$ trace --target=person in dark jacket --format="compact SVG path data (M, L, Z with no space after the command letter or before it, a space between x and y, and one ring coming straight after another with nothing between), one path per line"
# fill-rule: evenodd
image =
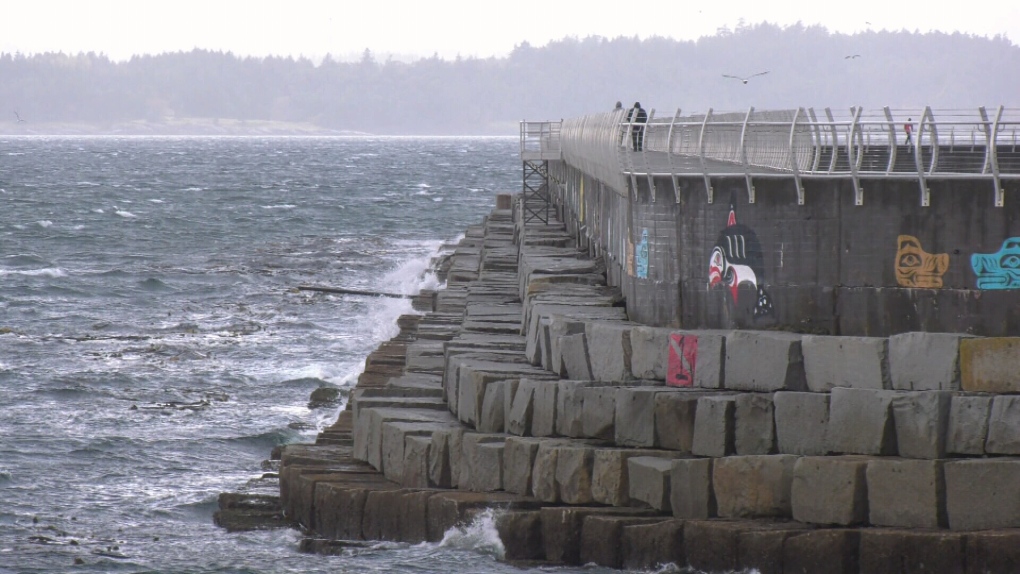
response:
M639 102L635 102L634 107L628 112L628 122L632 122L631 130L632 144L632 148L636 151L641 151L643 148L643 137L644 125L647 121L647 113L641 106Z

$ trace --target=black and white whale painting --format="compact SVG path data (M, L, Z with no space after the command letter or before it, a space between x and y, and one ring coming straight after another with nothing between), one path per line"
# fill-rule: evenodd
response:
M757 236L754 231L745 225L737 223L734 203L731 202L727 225L720 233L712 249L709 264L709 290L718 286L727 287L731 293L734 304L739 303L739 289L741 285L749 285L755 289L757 298L753 310L754 319L770 315L773 310L771 298L765 289L764 262L761 246Z

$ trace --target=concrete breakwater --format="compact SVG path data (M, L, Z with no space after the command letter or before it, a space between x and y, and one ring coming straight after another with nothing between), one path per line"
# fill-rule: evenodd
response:
M1020 339L911 332L887 337L841 337L758 331L694 331L650 327L629 320L618 289L607 285L604 264L582 252L562 221L523 223L520 200L504 196L480 225L470 227L448 261L445 289L415 299L422 314L401 317L401 333L372 353L346 408L313 445L289 445L280 452L279 500L284 516L313 533L306 547L329 553L346 540L439 541L447 530L493 507L507 560L645 568L669 562L711 573L753 568L764 572L1006 572L1020 568L1020 394Z

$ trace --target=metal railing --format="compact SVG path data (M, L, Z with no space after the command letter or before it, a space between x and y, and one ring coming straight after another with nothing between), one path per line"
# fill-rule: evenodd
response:
M533 160L561 160L561 150L560 146L561 136L560 131L562 122L545 121L533 122L521 121L520 126L520 151L522 159L526 161Z
M561 126L522 127L522 154L560 148L565 162L598 179L625 196L635 186L637 177L671 177L678 198L681 178L701 177L712 202L712 179L743 176L753 203L755 178L793 178L802 204L804 178L849 178L853 181L857 204L863 203L862 181L869 179L913 179L920 183L922 205L929 205L928 179L986 179L993 184L996 206L1003 206L1003 181L1020 181L1020 110L1001 107L990 111L983 107L972 111L919 109L911 110L886 108L868 111L858 107L841 114L827 108L820 117L812 108L718 113L713 111L681 117L680 109L670 116L659 116L651 109L646 124L631 124L624 109L564 120ZM633 150L632 137L635 127L642 128L643 145L639 151ZM912 134L908 144L904 125L911 124ZM533 148L535 140L543 142L545 147Z

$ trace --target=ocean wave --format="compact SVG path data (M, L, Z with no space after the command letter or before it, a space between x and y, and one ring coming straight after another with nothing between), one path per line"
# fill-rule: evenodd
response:
M279 205L264 205L260 207L263 209L272 210L274 209L287 210L296 208L297 206L293 204L283 204Z
M464 526L454 527L447 531L439 544L439 548L453 548L472 551L493 556L501 560L505 554L505 549L496 527L496 521L501 511L496 509L487 509L476 517L472 522Z
M35 277L46 277L55 278L66 277L67 273L62 268L45 268L43 269L20 270L18 269L0 269L0 276L9 275L15 275Z
M119 216L125 218L137 218L138 216L131 212L125 210L115 209L114 213Z

